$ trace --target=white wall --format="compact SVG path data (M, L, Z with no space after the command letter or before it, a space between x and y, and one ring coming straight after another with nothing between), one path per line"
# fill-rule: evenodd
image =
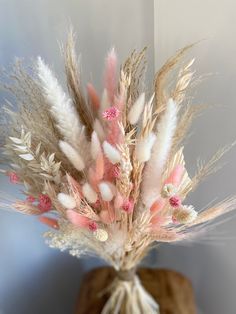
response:
M122 61L135 47L139 49L149 45L149 62L150 70L148 75L149 79L153 76L153 1L131 0L63 0L0 0L0 65L5 67L12 61L15 56L24 57L26 62L40 54L48 63L52 64L62 79L62 66L57 41L64 41L70 20L78 35L78 48L82 55L83 70L85 81L91 78L96 85L100 85L105 55L107 51L114 45ZM36 314L40 313L49 314L58 314L73 313L73 304L76 298L80 278L83 271L94 264L98 265L98 261L79 261L65 253L61 253L48 248L40 234L46 229L33 218L7 212L0 211L0 313L11 314ZM1 180L1 188L9 189L9 193L14 193L11 187L6 186L6 181Z
M197 158L207 159L219 148L234 141L236 137L235 119L236 113L236 96L235 92L236 70L236 30L235 26L236 14L236 3L232 0L219 1L211 0L198 1L194 0L157 0L155 4L155 63L157 69L170 56L177 50L188 44L204 39L193 51L190 55L197 58L195 66L198 74L213 74L201 84L195 98L197 103L216 104L215 108L206 111L203 116L199 118L193 127L193 135L189 141L186 150L187 163L191 173L194 171ZM202 312L208 314L236 314L236 300L235 296L236 286L235 258L236 246L236 219L232 218L231 220L210 233L205 240L206 245L196 245L188 247L163 247L158 254L159 265L169 266L185 273L192 279L196 292L198 304L202 307ZM223 160L228 162L221 171L207 180L189 199L197 208L201 208L216 198L220 200L236 192L235 178L236 172L236 149L234 148Z

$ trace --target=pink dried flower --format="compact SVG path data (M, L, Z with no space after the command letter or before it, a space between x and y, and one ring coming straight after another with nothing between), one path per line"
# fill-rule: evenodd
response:
M32 203L36 201L34 200L36 200L34 196L30 195L28 195L28 198L27 196L26 200L28 203Z
M39 216L39 221L44 224L50 227L55 229L59 229L58 221L55 219L49 217L41 216L40 218Z
M117 165L113 165L111 168L109 173L111 178L119 178L120 174L120 167Z
M12 184L16 184L19 183L20 179L18 175L14 172L9 172L8 176L9 176L10 181Z
M52 204L51 200L48 195L44 194L40 194L39 197L39 202L38 207L42 212L46 212L50 210L52 206Z
M178 208L181 204L181 198L177 195L173 196L169 199L169 201L170 205L175 208Z
M128 199L129 200L125 200L122 205L122 209L126 212L128 213L132 213L133 211L134 206L133 201Z
M119 111L116 107L112 106L114 107L111 107L104 111L102 115L103 115L103 118L109 121L115 120L119 115Z
M90 231L95 232L96 231L98 227L96 222L93 221L89 223L88 227Z

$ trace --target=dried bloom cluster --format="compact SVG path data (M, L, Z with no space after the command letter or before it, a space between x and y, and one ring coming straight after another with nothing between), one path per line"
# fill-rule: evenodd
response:
M17 111L13 110L10 102L5 110L8 118L2 132L6 138L2 154L9 169L3 170L12 183L22 184L24 188L25 200L17 200L11 207L25 214L39 215L39 221L53 228L45 235L50 246L65 250L78 257L84 254L95 254L103 258L118 270L129 270L136 266L154 243L182 241L195 235L199 229L223 214L233 210L236 204L235 197L205 210L197 212L192 205L185 204L186 195L196 188L200 180L214 170L215 163L227 149L219 152L206 165L202 165L194 177L190 178L185 167L182 141L194 116L202 106L194 105L190 106L186 97L187 89L191 84L193 76L192 67L194 60L181 67L176 82L168 83L169 75L190 46L181 50L162 67L155 77L155 86L151 96L147 96L141 88L142 74L145 68L145 49L139 53L134 51L117 72L117 58L114 48L109 52L105 62L104 87L101 98L91 83L87 85L88 100L84 97L80 83L80 74L74 47L74 38L71 32L64 53L68 92L64 91L49 66L39 57L35 63L32 72L25 71L20 62L16 64L9 78L14 81L13 85L4 84L5 89L12 93L16 99ZM118 285L108 306L104 309L104 313L111 313L119 290ZM156 313L157 308L146 294L147 307L143 306L147 313Z

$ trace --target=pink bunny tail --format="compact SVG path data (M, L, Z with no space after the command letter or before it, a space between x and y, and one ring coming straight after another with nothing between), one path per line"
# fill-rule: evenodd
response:
M117 56L114 48L112 48L108 55L106 59L105 68L104 82L106 90L107 90L109 99L112 105L113 103L115 94L116 86L116 76L117 60Z
M87 85L87 89L88 95L92 105L95 110L98 110L100 106L100 100L98 95L94 87L91 83L88 83Z
M181 181L183 174L184 170L184 166L179 164L179 166L178 164L170 174L169 176L165 182L165 184L173 184L175 186L180 186L178 185L182 182Z

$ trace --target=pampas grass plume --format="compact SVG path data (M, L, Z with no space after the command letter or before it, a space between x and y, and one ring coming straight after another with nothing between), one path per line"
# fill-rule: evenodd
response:
M75 199L71 196L67 194L63 193L59 193L57 197L59 202L66 208L69 209L74 209L76 207L76 203Z
M81 131L81 125L78 116L70 98L67 96L59 84L56 78L50 69L40 57L38 57L36 67L37 65L37 71L44 95L50 105L50 109L53 116L57 123L57 127L62 135L70 144L75 145L78 141Z
M131 108L128 115L128 121L133 125L137 123L143 111L145 102L145 93L141 93L140 95Z
M109 160L112 164L115 164L119 162L121 158L119 151L113 146L106 141L104 141L103 144L103 148L105 155Z
M62 151L66 156L71 163L78 171L82 171L85 167L85 164L82 158L78 152L68 143L64 141L59 141L59 146Z

